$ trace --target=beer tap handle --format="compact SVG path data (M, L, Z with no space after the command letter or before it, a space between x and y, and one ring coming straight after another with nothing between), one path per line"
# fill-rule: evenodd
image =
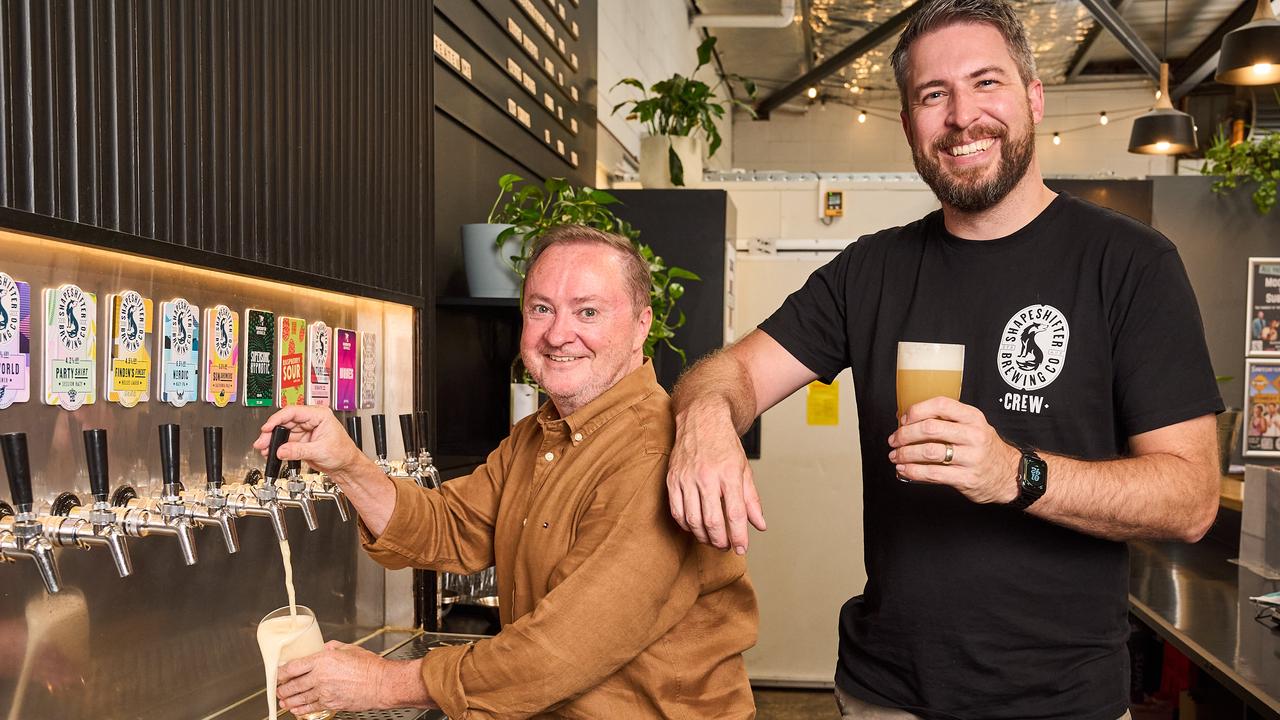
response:
M415 424L417 432L417 447L420 452L429 450L429 422L430 420L428 411L419 411L415 413Z
M223 482L222 463L222 426L205 426L204 431L204 438L206 478L209 487L220 488Z
M16 512L20 515L31 512L33 508L33 502L26 434L21 432L3 434L0 439L7 473L11 496Z
M362 436L362 426L361 419L357 416L352 416L347 418L346 423L347 431L357 448L363 451Z
M168 423L159 426L159 433L162 477L164 488L164 494L168 496L176 496L181 492L180 471L180 425Z
M414 430L413 415L409 413L399 415L400 424L402 433L402 440L406 456L410 458L416 457L417 453L416 442L416 437Z
M264 476L272 483L281 476L281 460L278 455L279 448L289 440L290 432L286 426L275 426L272 431Z
M376 454L379 459L384 460L387 458L387 441L385 419L384 414L374 414L372 417L372 422Z
M291 460L287 462L286 471L286 475L298 476L302 474L302 464L301 460Z
M107 438L105 429L88 429L83 432L87 465L91 492L96 502L106 503L110 494L109 485Z

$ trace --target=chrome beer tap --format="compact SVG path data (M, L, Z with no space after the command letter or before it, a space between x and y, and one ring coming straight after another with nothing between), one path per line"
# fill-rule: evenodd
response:
M281 474L281 462L278 456L278 448L287 442L289 437L289 429L283 426L276 426L272 431L265 469L265 474L254 469L246 478L244 483L236 486L233 492L229 494L228 501L238 515L270 518L278 540L282 542L288 539L287 528L277 491L276 480Z
M92 508L83 507L75 495L67 493L59 498L65 502L55 501L53 514L42 518L46 536L54 545L87 549L93 546L107 547L120 577L127 577L132 574L132 565L124 531L117 516L108 501L109 491L106 430L100 429L84 430L85 451L91 490L94 501Z
M285 507L295 507L301 510L309 531L314 531L319 527L311 488L301 474L301 460L292 460L287 463L285 472L283 477L277 479L277 490L284 490L288 496L280 496L278 502Z
M237 515L235 508L230 504L228 496L223 492L222 457L222 426L207 426L203 428L204 440L206 476L206 486L202 494L184 491L181 496L190 504L192 521L199 526L215 526L219 528L229 554L235 554L239 548L238 532L235 522Z
M196 528L191 509L183 502L179 468L180 460L180 427L175 424L161 424L159 428L159 435L163 489L160 497L151 499L135 498L128 501L129 509L146 509L154 512L143 521L140 534L144 535L153 534L173 536L177 539L186 565L193 565L198 561L193 532ZM126 532L133 533L126 524ZM158 521L153 513L160 515Z
M428 450L429 438L429 411L419 411L415 413L416 421L418 456L418 469L426 487L434 489L438 489L441 485L442 480L438 469L434 466L432 457Z
M422 486L421 478L417 476L418 460L416 437L414 429L414 418L410 412L399 416L402 435L402 442L405 452L405 458L402 465L404 474L413 477Z
M57 593L61 587L60 573L53 553L53 545L44 535L43 526L34 513L29 461L25 433L18 432L0 435L0 449L3 453L13 503L17 514L0 516L0 558L12 562L19 558L26 558L34 561L48 593Z
M392 469L387 459L387 441L385 421L385 416L381 414L374 414L372 417L372 423L375 445L376 463L381 470L388 475L392 474Z

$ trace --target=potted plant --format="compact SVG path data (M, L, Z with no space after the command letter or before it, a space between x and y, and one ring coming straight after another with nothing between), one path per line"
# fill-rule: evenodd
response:
M613 107L613 114L630 105L627 119L639 120L649 134L641 140L640 179L644 188L666 188L700 183L702 175L702 154L697 131L705 136L708 142L707 157L714 156L722 141L715 121L724 117L726 105L735 104L744 108L755 118L755 111L751 106L737 99L718 100L715 91L729 79L738 79L744 86L750 98L755 99L756 88L752 80L735 75L727 75L714 87L692 77L675 74L671 78L657 82L647 89L637 78L624 78L613 86L626 85L639 89L642 94L640 99L621 102ZM691 76L710 62L716 39L709 35L697 49L698 63Z
M1241 183L1257 183L1252 198L1258 213L1265 215L1275 206L1277 198L1277 184L1280 180L1280 133L1273 133L1254 140L1248 140L1232 144L1224 132L1220 131L1215 137L1213 145L1206 150L1206 161L1201 170L1203 174L1221 176L1211 187L1215 192L1224 194L1235 188Z

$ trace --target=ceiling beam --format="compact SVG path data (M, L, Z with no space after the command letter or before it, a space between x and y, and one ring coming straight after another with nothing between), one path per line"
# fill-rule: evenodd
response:
M1101 22L1095 22L1086 35L1069 63L1066 75L1066 83L1075 82L1088 64L1095 44L1103 29ZM1134 0L1111 0L1116 12L1122 15Z
M770 112L806 90L808 87L815 86L825 79L894 35L922 7L922 0L912 4L885 22L869 31L850 45L828 59L799 78L776 90L758 104L755 109L758 119L767 120Z
M1171 99L1175 102L1188 94L1206 80L1216 71L1221 45L1225 35L1249 22L1257 5L1256 0L1244 0L1237 9L1220 24L1183 62L1179 64L1174 74L1179 84L1170 91ZM1280 0L1273 0L1272 8L1280 12Z
M1116 10L1108 0L1079 0L1085 6L1098 22L1112 34L1138 63L1146 73L1158 79L1160 73L1160 61Z

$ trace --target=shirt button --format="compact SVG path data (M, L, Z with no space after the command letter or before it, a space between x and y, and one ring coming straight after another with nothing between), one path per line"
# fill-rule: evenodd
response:
M580 433L575 433L574 437L573 435L573 440L576 442L581 442L584 436Z
M544 456L545 460L549 462L554 460L554 453L550 452L547 452Z
M527 525L527 518L525 518L522 522L522 527Z

